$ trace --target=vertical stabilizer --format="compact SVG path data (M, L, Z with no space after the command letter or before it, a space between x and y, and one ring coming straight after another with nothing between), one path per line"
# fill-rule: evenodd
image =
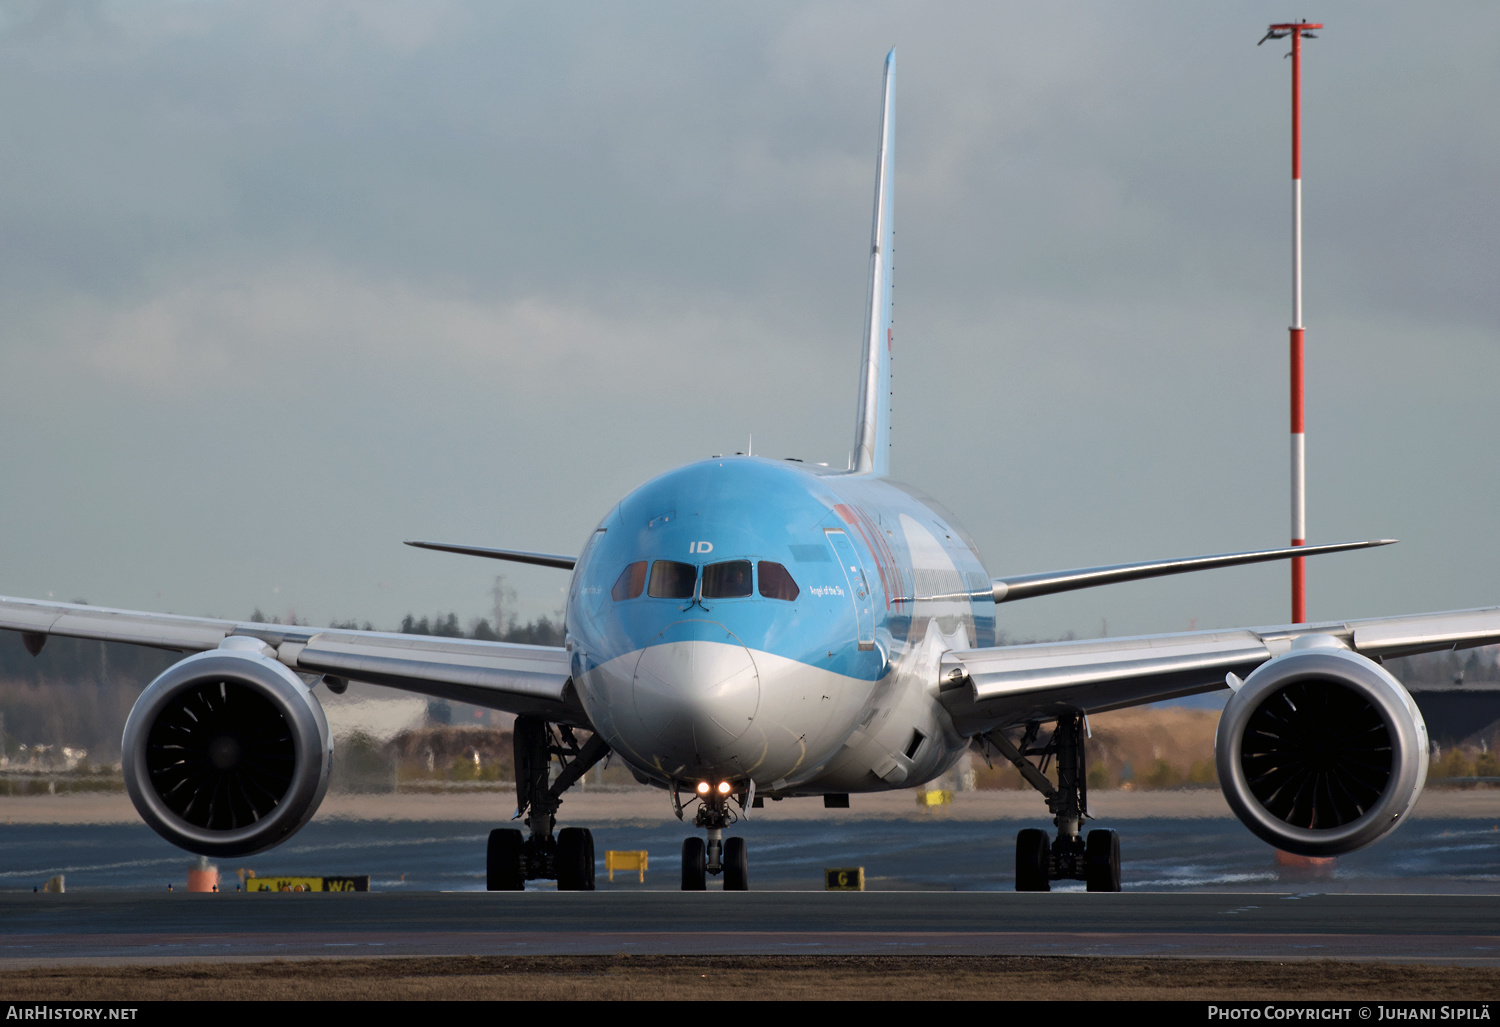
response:
M885 475L889 473L890 371L893 342L892 302L893 296L893 171L894 124L895 48L886 57L871 244L870 272L853 465L854 473Z

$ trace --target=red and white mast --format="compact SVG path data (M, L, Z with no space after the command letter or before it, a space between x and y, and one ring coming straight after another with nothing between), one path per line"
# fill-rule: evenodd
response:
M1304 22L1273 24L1262 40L1291 37L1292 88L1292 324L1290 328L1291 546L1303 546L1306 540L1304 396L1304 331L1302 311L1302 237L1300 75L1301 39L1313 37L1310 30L1324 28L1321 23ZM1291 559L1292 623L1306 622L1304 557Z

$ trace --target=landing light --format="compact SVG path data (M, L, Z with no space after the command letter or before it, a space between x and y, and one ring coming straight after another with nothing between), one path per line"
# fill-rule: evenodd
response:
M703 781L698 783L697 790L700 795L707 795L710 790L709 782Z
M728 795L731 789L730 783L726 781L718 783L718 792L722 795Z

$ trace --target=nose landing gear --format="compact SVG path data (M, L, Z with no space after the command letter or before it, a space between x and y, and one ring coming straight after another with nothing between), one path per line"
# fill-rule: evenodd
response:
M982 737L1017 767L1028 782L1045 796L1058 833L1049 844L1045 830L1027 829L1018 832L1016 843L1016 891L1050 891L1051 880L1084 880L1089 892L1117 892L1121 890L1119 839L1113 830L1091 830L1084 837L1080 828L1087 817L1085 735L1082 715L1070 713L1059 716L1051 738L1045 746L1033 746L1040 726L1036 721L1029 722L1018 747L999 728ZM1056 756L1058 783L1056 787L1042 774L1051 758ZM1040 767L1029 761L1030 756L1041 756Z
M706 891L707 865L704 839L696 836L690 836L684 840L682 851L682 876L681 891Z
M731 891L748 891L748 862L747 845L744 838L736 836L728 839L724 844L723 857L724 889Z
M701 782L697 789L697 798L701 801L692 823L707 830L707 839L694 836L684 840L682 852L682 891L705 891L708 876L723 874L725 891L748 891L748 858L746 841L741 837L723 838L723 829L739 819L729 803L732 797L742 810L753 802L753 784L748 784L743 792L733 795L727 783L714 787ZM674 787L672 795L675 810L679 819L683 818L684 808L678 791Z

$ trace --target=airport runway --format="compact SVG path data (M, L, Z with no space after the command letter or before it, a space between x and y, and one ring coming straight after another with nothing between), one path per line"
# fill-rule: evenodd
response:
M1483 803L1433 808L1376 845L1317 868L1285 867L1240 825L1207 806L1195 816L1110 816L1123 835L1126 892L1115 895L1088 895L1074 882L1042 896L1013 892L1014 831L1041 821L1004 807L930 817L903 805L837 818L818 808L737 825L751 845L751 894L678 892L677 854L688 828L644 805L632 820L589 817L602 861L604 848L649 849L652 862L643 885L633 873L609 882L600 866L595 894L558 893L547 883L515 895L483 892L484 821L375 819L359 808L317 819L290 842L269 852L220 864L227 893L197 896L182 891L190 859L137 821L24 823L9 810L0 843L0 967L87 962L144 962L386 955L655 953L660 954L995 954L1374 959L1500 965L1500 810L1484 795ZM235 870L245 866L271 874L369 874L373 891L365 894L237 894ZM821 892L823 867L864 866L870 891L855 895ZM66 895L31 892L53 874L66 874ZM453 815L437 802L423 807L431 818ZM1180 808L1191 796L1168 796Z
M536 891L519 893L299 894L7 894L0 897L0 967L83 962L172 962L183 960L475 954L989 954L1372 959L1500 965L1500 896L1219 893L1022 894L997 892L763 893L598 892L590 894Z
M1423 818L1409 823L1375 845L1322 866L1278 866L1272 849L1229 818L1156 818L1101 821L1120 830L1126 891L1417 893L1500 894L1500 812L1487 819ZM1018 827L1047 825L1043 818L998 820L895 817L889 819L757 820L734 827L749 843L751 888L756 891L822 891L824 868L861 866L871 891L1013 891L1014 839ZM315 819L284 845L256 855L218 861L227 891L235 886L237 869L252 869L261 874L369 874L374 892L483 891L485 839L493 821ZM68 893L126 890L165 894L169 882L182 890L193 857L162 840L137 819L132 822L93 824L18 823L0 826L0 890L30 891L54 875L65 874ZM678 890L681 845L692 828L659 816L638 821L585 820L595 831L601 891ZM632 874L609 883L601 865L605 849L649 851L650 867L643 885ZM1082 882L1058 882L1058 890L1082 890Z

